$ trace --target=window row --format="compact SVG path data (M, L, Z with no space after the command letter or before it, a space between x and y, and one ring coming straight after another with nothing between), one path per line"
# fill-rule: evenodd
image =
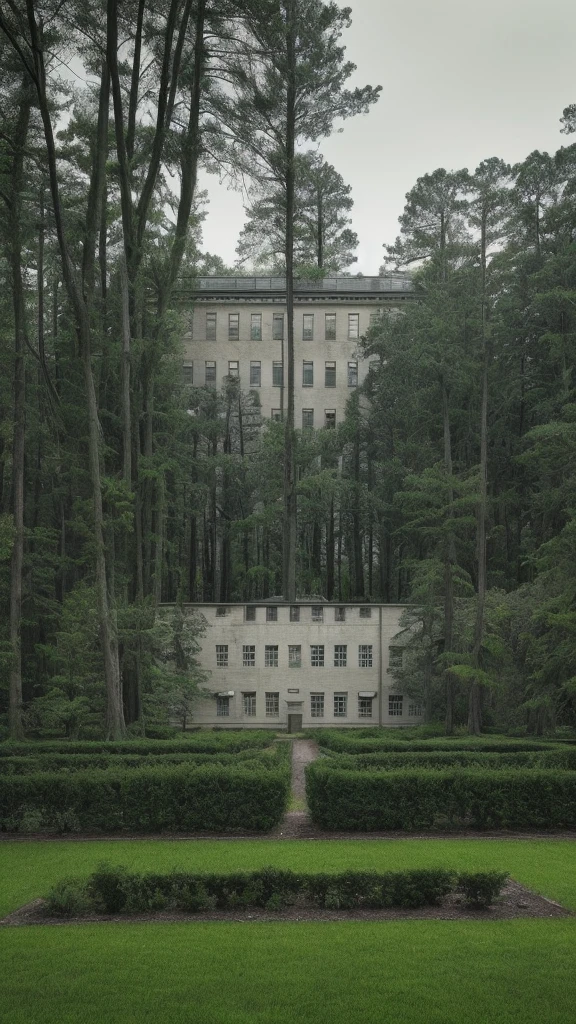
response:
M303 341L319 340L322 336L327 341L336 341L337 313L314 314L306 313L302 314L301 337ZM263 341L262 313L251 313L249 323L250 341ZM240 341L240 313L227 313L228 341ZM357 340L360 336L360 313L347 313L347 338ZM285 332L285 313L273 314L272 325L272 340L284 340ZM217 312L206 313L205 335L206 341L217 341ZM379 313L370 313L370 326L378 319ZM295 329L297 330L297 318L295 318ZM243 330L247 328L243 319ZM220 316L227 316L222 312Z
M316 423L317 428L321 425L326 429L335 429L336 423L336 409L325 409L323 413L323 419L322 424ZM302 430L312 430L315 426L315 413L314 409L302 409ZM272 408L270 415L271 420L277 422L281 422L282 418L282 410L277 408Z
M310 618L312 622L322 623L330 620L324 615L328 608L322 605L310 606ZM346 606L332 606L334 614L333 622L346 622ZM266 605L266 622L278 622L278 606ZM256 621L257 605L246 605L245 610L245 621ZM290 622L301 622L301 606L290 606ZM372 606L359 606L359 618L366 620L371 619ZM226 617L229 608L221 606L216 609L216 617Z
M360 644L358 648L358 668L373 668L373 644ZM348 645L344 644L334 645L332 664L334 668L348 668ZM279 668L279 645L264 645L264 668ZM310 667L325 667L326 652L325 645L313 644L310 648ZM302 668L302 645L288 645L288 668ZM216 667L221 668L226 668L230 666L229 655L229 644L219 644L215 646L216 660ZM256 668L256 645L243 645L242 652L242 665L246 668Z
M201 367L194 366L194 360L185 360L182 365L182 375L183 383L187 385L208 386L215 386L217 382L217 361L209 360L204 361L203 373ZM335 361L324 361L324 388L333 388L337 387L337 366ZM249 370L249 387L257 388L262 386L262 361L251 360ZM283 387L284 382L283 361L273 361L271 377L269 384L274 387ZM302 387L314 387L314 365L313 361L304 360L302 374ZM349 361L347 364L346 379L348 387L358 387L358 361ZM227 377L240 377L240 371L239 360L229 360L227 364Z
M265 717L278 719L280 710L279 692L266 692L264 696ZM344 718L348 716L349 701L347 692L335 692L333 696L333 717ZM245 717L257 717L257 695L255 691L244 691L242 695L242 712ZM310 718L323 718L325 714L325 694L320 692L310 694ZM357 701L357 718L369 719L373 717L374 697L358 696ZM402 716L404 699L402 695L392 695L388 696L388 717L395 717ZM223 695L216 698L217 717L230 717L230 696ZM421 706L411 700L407 707L407 717L421 717L422 712Z

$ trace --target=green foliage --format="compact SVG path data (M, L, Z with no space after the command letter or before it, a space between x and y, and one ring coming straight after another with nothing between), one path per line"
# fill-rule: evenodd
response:
M576 828L576 772L540 769L487 770L481 769L452 771L446 770L405 769L393 771L347 770L319 761L308 766L306 771L308 804L313 821L324 829L360 831L394 830L489 829L549 829Z
M464 896L467 905L477 909L486 909L497 899L508 878L507 874L493 871L491 872L461 873L458 882L458 887Z
M409 729L389 730L376 728L372 729L352 730L323 729L309 732L323 748L336 752L354 754L393 751L409 753L416 751L428 752L441 751L455 751L494 752L543 751L552 749L552 743L528 739L496 738L492 739L485 736L478 738L446 738L414 739Z
M150 739L129 739L122 741L74 741L56 740L32 742L7 742L0 744L0 758L17 756L30 757L37 757L44 754L122 754L162 756L166 754L185 754L239 751L249 749L262 749L270 744L270 732L265 730L252 730L248 731L232 730L215 731L199 730L182 739L165 741Z

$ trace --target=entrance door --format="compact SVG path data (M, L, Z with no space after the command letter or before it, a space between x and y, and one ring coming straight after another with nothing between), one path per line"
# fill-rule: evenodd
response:
M288 716L288 732L293 733L302 732L302 714L298 714L290 713Z

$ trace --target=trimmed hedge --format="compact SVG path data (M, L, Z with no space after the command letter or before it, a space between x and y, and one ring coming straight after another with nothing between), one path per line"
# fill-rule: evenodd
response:
M532 769L436 771L409 769L394 771L354 771L331 766L327 758L310 764L306 770L308 804L313 822L322 828L333 830L373 831L377 830L478 829L547 829L576 828L576 772Z
M119 741L77 741L67 740L11 742L0 743L0 757L25 756L36 756L44 754L91 754L95 753L157 755L173 753L191 753L234 752L249 749L261 749L270 745L273 736L267 729L241 732L197 732L188 738L176 740L130 739Z
M301 874L269 867L250 873L219 875L199 875L175 871L165 874L135 874L122 867L113 867L103 864L87 880L67 879L60 882L47 897L45 911L49 916L71 917L95 914L110 915L167 911L200 912L214 909L263 908L274 912L295 904L332 909L382 909L391 907L414 908L436 905L452 891L464 892L468 902L476 906L488 906L500 892L507 879L507 874L461 875L440 868L381 873L349 871L341 874Z
M333 754L330 758L330 763L338 767L356 770L394 770L410 768L420 768L444 770L454 767L479 768L496 770L511 768L552 768L564 770L576 770L576 749L567 747L537 751L505 751L494 753L473 750L445 751L425 751L379 752L363 754Z
M228 752L198 753L153 755L109 754L43 754L36 757L6 757L0 759L0 775L25 775L41 772L72 772L99 769L103 770L166 766L185 764L191 767L206 764L261 766L265 768L277 768L286 758L289 753L288 744L278 745L269 750L247 749L232 753Z
M129 771L118 769L5 776L0 787L0 829L4 831L81 831L111 833L118 832L189 832L198 830L236 832L269 830L279 822L287 802L290 780L289 767L287 762L275 771L259 766L232 767L219 765L134 768Z
M471 738L456 739L443 738L424 740L397 740L389 738L389 733L384 732L380 735L361 736L355 731L340 731L328 729L310 731L309 735L315 739L321 747L340 753L356 754L378 752L416 752L455 751L470 750L476 752L497 752L542 751L556 749L565 749L552 741L532 741L526 740L483 738L478 740Z

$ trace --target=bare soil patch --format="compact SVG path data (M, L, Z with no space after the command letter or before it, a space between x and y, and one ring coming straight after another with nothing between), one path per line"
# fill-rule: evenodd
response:
M533 892L514 880L509 880L497 902L489 909L475 910L466 906L463 898L452 892L439 905L414 909L356 910L329 910L303 904L273 912L256 908L244 910L218 910L191 914L165 911L147 914L89 916L63 919L46 916L44 899L37 899L13 912L0 921L0 926L17 927L32 925L44 925L59 926L73 924L116 923L185 923L213 921L222 921L246 923L269 922L314 922L416 920L487 920L491 921L521 918L563 918L573 916L572 912L559 904Z

